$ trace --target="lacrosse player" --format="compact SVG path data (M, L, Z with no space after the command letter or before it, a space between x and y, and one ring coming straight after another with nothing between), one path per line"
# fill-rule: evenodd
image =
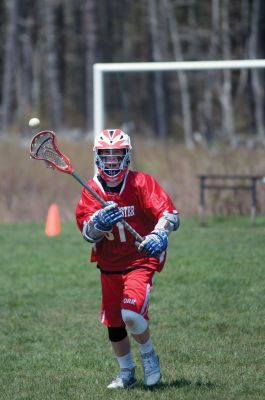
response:
M94 146L95 160L98 172L88 183L108 204L105 208L84 188L82 194L76 210L77 224L85 240L93 244L92 250L91 261L96 263L100 271L102 292L102 306L101 321L108 329L108 335L120 368L118 376L107 386L111 389L133 387L136 383L135 366L130 348L130 343L127 331L131 334L138 344L144 373L144 384L149 387L157 384L161 378L159 359L154 350L148 324L148 309L150 293L155 272L160 272L164 266L169 234L179 228L179 216L170 198L153 177L142 172L128 171L131 157L131 144L129 136L119 129L105 129L96 137ZM134 237L126 230L121 222L124 218L144 239L141 243L136 241Z

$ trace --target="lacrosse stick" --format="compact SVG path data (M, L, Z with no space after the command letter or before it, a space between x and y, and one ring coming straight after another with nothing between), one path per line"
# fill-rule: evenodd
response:
M31 157L37 160L42 160L46 162L49 167L57 169L58 171L66 173L72 175L83 187L87 189L89 193L99 201L103 207L107 206L109 204L103 200L74 170L72 165L70 159L61 152L58 147L55 134L53 131L47 131L42 131L36 134L31 141L30 148L30 153ZM124 220L120 221L126 229L138 240L136 241L142 242L143 238Z

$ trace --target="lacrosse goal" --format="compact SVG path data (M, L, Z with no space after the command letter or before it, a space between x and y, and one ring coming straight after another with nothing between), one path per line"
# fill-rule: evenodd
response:
M256 69L254 68L265 68L265 59L251 59L247 60L236 60L214 61L179 62L150 62L128 63L95 63L93 69L94 100L93 98L94 108L94 134L96 134L102 130L105 126L104 83L104 78L105 74L122 73L130 73L135 72L139 73L165 71L182 71L225 70Z

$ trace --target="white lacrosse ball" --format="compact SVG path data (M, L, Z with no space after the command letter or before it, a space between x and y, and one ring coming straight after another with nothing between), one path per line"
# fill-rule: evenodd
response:
M29 125L31 128L35 128L39 127L40 123L40 120L39 119L34 117L35 118L31 118L29 121Z

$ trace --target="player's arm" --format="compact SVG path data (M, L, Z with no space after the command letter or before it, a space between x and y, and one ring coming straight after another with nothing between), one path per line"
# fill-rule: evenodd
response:
M156 256L166 250L168 245L168 238L171 233L179 228L180 222L179 216L169 196L155 180L152 176L145 174L144 179L142 179L143 185L141 188L142 199L143 205L146 211L147 215L149 214L157 218L157 222L154 228L144 239L142 243L136 242L139 251L145 252L148 256Z
M168 238L170 234L178 229L180 224L180 220L178 214L174 213L166 212L163 217L160 218L153 231L148 234L141 243L137 242L136 244L138 248L138 250L143 252L150 256L155 257L157 256L167 249L168 245Z
M154 230L158 230L165 231L168 237L172 232L177 230L179 228L180 224L180 220L178 212L175 210L172 211L174 212L167 212L169 211L164 212L164 214L158 221L158 222L155 227Z
M116 203L112 202L108 202L107 206L97 211L91 216L89 220L84 220L83 225L82 234L84 239L92 243L96 243L102 240L106 233L110 232L115 224L123 219L123 215L121 210L119 208Z

